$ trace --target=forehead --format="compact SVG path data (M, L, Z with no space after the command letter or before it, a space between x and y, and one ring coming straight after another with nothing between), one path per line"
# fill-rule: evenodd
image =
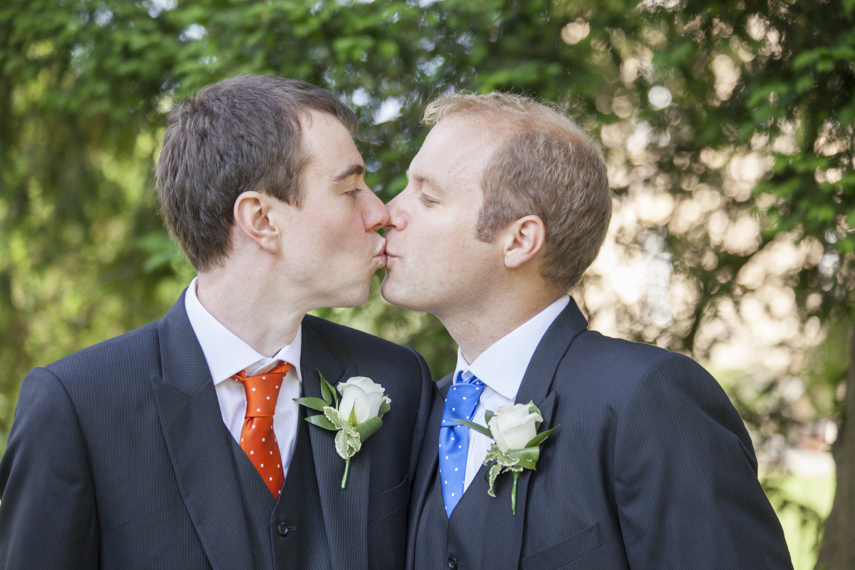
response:
M497 145L491 134L489 127L482 118L475 118L451 116L442 120L431 129L423 145L410 165L410 176L421 176L449 183L457 182L480 183L484 170Z
M344 125L335 117L326 113L312 111L302 117L300 121L302 140L302 149L306 163L305 170L306 174L328 178L332 181L346 171L356 173L363 164L361 156L357 150L350 133Z

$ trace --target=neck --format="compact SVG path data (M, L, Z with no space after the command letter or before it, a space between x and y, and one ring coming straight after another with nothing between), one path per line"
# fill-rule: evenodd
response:
M456 311L451 314L437 315L459 347L467 363L471 364L485 351L496 342L538 314L564 294L551 291L541 291L528 295L517 295L496 301L482 304L476 309L471 311Z
M293 342L306 311L300 308L300 303L291 302L282 292L285 288L282 283L267 281L262 277L265 273L251 271L237 272L232 269L218 268L199 274L196 293L201 304L219 322L256 351L269 358L273 356L283 347Z

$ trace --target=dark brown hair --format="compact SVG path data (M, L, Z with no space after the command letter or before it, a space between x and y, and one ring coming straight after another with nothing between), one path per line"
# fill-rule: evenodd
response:
M156 178L162 213L171 234L177 239L189 261L198 272L220 265L229 252L234 203L241 193L252 190L268 194L299 208L301 202L300 175L307 159L302 149L300 120L314 110L335 116L354 134L357 128L357 120L352 110L327 91L304 82L269 76L238 76L203 88L197 95L182 102L170 114L161 153L157 163Z

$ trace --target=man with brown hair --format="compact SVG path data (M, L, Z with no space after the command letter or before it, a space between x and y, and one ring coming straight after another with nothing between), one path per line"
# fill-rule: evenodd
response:
M655 347L608 338L587 329L587 322L567 293L594 260L604 240L611 213L611 197L601 152L583 131L560 112L524 97L494 93L489 95L457 95L429 104L424 120L432 129L408 170L409 184L388 206L387 265L381 292L391 304L436 314L459 345L456 371L440 381L422 452L411 505L408 569L533 569L775 569L791 567L781 527L758 482L753 448L742 421L715 380L691 359ZM547 440L538 444L534 434L555 428ZM491 428L482 434L466 421Z
M177 107L170 117L156 174L164 219L199 275L162 320L31 371L24 381L6 453L0 463L0 568L222 569L383 569L403 566L410 490L433 390L425 362L412 350L306 315L313 308L358 305L366 301L371 275L384 264L384 240L376 231L388 222L387 210L363 182L364 165L350 134L357 128L354 113L330 93L302 82L264 76L241 76L209 86ZM331 383L364 376L347 388L356 418L370 419L383 399L378 383L392 403L379 428L351 459L344 489L345 461L339 457L334 433L308 424L294 397L323 397L321 376Z

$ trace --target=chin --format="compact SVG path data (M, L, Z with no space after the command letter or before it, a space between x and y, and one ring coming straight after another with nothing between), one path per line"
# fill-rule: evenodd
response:
M396 290L389 282L389 275L388 272L382 283L380 291L382 297L390 304L403 309L420 312L424 312L426 310L419 305L413 295L409 295L405 292L402 294L400 290Z
M369 282L359 288L355 288L348 293L345 297L344 295L337 306L343 308L356 307L362 305L368 300L370 288L369 286Z
M389 273L387 269L383 278L381 282L380 289L380 293L382 298L389 303L395 305L394 298L394 294L390 285L389 284Z

